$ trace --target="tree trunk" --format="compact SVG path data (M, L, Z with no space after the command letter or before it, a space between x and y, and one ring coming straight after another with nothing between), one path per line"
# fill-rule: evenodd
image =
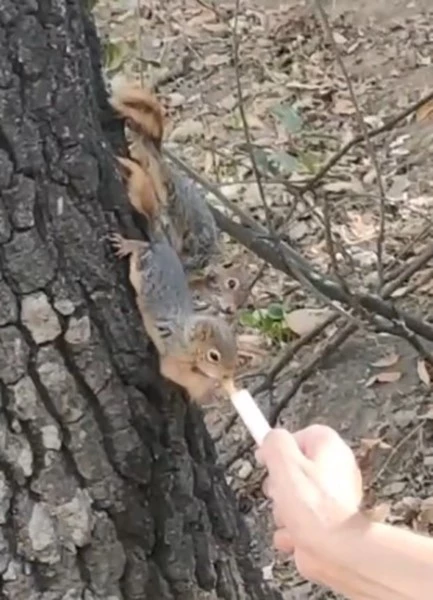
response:
M108 105L100 71L99 47L94 27L79 0L2 0L0 4L0 433L0 598L18 600L258 599L273 598L249 560L249 541L222 473L216 468L214 449L202 421L200 411L189 404L179 391L158 376L155 352L144 333L127 278L127 266L115 259L105 237L110 230L137 236L112 152L123 144L123 134Z

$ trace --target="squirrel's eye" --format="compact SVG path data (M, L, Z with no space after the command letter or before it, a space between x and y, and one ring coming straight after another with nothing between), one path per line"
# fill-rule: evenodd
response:
M213 349L209 351L207 355L209 361L214 363L218 363L220 360L221 356L219 352L217 350Z
M226 283L227 287L232 290L236 289L239 285L239 281L237 279L233 278L229 278Z

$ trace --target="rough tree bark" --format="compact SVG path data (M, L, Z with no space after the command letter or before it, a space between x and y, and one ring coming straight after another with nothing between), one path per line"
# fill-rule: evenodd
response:
M105 238L108 231L119 228L127 234L136 234L111 150L123 143L121 130L108 105L100 71L98 42L93 25L79 0L1 0L0 7L0 555L1 598L15 600L261 599L278 598L265 587L249 559L249 541L231 494L215 464L214 450L197 408L191 407L179 391L157 377L155 354L145 336L127 280L127 267L114 258Z

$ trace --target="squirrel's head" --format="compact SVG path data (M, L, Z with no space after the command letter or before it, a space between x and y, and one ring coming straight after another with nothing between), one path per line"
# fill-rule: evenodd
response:
M128 126L134 132L152 141L158 149L160 148L164 130L164 113L161 105L156 97L151 91L136 84L118 85L112 87L112 93L110 101L112 106L122 117L126 119Z
M188 325L187 337L194 356L194 368L206 376L224 383L230 380L233 380L237 361L237 347L235 335L229 325L223 320L219 318L206 315L196 315Z
M241 306L246 302L250 289L250 276L246 267L240 259L236 258L219 266L212 266L207 269L203 276L192 282L191 286L205 299L210 300L215 306L219 312L229 317L233 317Z

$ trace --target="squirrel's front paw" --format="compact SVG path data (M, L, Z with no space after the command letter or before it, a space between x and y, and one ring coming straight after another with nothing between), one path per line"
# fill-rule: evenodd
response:
M109 234L108 239L115 253L118 258L123 258L131 253L131 248L130 250L129 245L125 239L118 233Z

